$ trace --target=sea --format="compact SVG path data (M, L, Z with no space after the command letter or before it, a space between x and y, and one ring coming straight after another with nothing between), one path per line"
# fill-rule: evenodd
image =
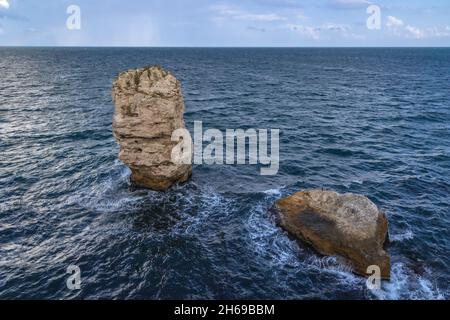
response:
M37 48L2 47L0 51L0 299L389 299L450 299L450 48ZM262 176L258 165L194 165L192 179L165 192L154 192L130 184L130 170L118 160L119 148L113 137L111 124L114 110L111 93L113 79L122 71L156 64L173 73L181 82L186 107L185 118L187 128L192 131L195 121L202 121L204 129L278 129L280 133L280 163L277 175ZM391 281L383 281L379 289L369 289L364 278L356 276L339 258L322 256L290 238L274 222L269 210L277 199L311 187L367 195L389 218L389 251L392 261ZM78 277L79 289L69 286L74 271Z

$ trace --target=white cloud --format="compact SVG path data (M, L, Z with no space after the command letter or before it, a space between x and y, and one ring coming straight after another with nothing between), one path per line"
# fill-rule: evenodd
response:
M386 25L391 31L393 35L400 37L416 39L421 39L433 37L450 37L450 27L448 26L442 29L436 28L437 27L431 28L423 29L407 24L402 20L393 16L388 16L387 20Z
M450 27L448 26L447 26L441 30L440 29L435 27L433 28L429 28L423 33L427 36L434 37L450 37Z
M214 5L216 6L211 6L211 9L217 13L221 15L227 16L231 16L236 15L240 13L240 11L235 8L230 7L225 5Z
M348 37L348 32L351 28L348 26L339 24L329 23L323 25L314 27L306 26L295 24L287 24L286 27L290 30L298 33L302 35L315 40L320 39L322 35L328 33L328 34L332 33L335 34L336 32Z
M290 30L298 33L309 38L316 40L320 38L320 30L317 28L300 25L292 24L287 24L286 27Z
M287 19L276 14L241 14L234 17L234 18L238 20L255 21L264 21L268 22L275 21L282 21Z
M387 20L386 25L388 28L395 28L404 26L404 22L400 19L397 18L393 16L388 16Z
M408 25L405 28L405 29L409 34L412 37L418 39L424 38L426 33L418 28Z
M236 8L223 5L216 6L210 7L220 15L226 17L236 20L251 21L269 22L280 21L284 21L288 19L275 13L261 14L249 13Z
M8 0L0 0L0 8L3 8L8 9L10 5L9 4Z
M345 32L351 29L350 28L350 27L345 25L330 23L323 25L319 28L322 30L335 31L341 32Z

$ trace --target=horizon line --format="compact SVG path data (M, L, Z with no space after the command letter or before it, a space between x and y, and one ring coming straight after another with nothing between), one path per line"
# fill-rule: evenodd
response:
M440 48L445 49L450 48L450 46L115 46L117 45L93 46L89 45L85 46L75 45L76 46L56 45L0 45L0 48L141 48L156 49L160 48L167 49L173 48L174 49L178 48L183 49L183 48L190 49L227 49L225 48L237 49L241 48L246 49L259 49L257 48L266 49L284 49L282 48L290 49L288 48L297 49L305 49L336 48L362 48L360 49L368 48L372 49L377 48L408 48L412 49L417 48L417 49L424 48Z

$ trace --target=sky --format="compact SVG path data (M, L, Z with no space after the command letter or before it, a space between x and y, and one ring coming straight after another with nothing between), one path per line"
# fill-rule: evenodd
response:
M261 47L370 46L450 46L450 0L444 0L244 0L52 0L0 0L0 46L157 46L170 47L174 46L189 47Z

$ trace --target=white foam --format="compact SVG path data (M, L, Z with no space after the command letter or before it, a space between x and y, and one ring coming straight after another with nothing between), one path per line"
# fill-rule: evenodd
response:
M403 233L400 234L390 235L390 240L394 242L400 242L406 240L410 240L414 238L414 234L413 234L412 230L409 229Z
M275 189L270 189L263 191L266 195L280 196L282 195L281 190L283 187Z
M429 279L425 278L425 275L430 275L431 273L429 269L423 276L416 275L402 263L395 263L391 269L391 281L383 281L381 289L371 291L375 297L381 300L399 300L403 299L414 300L420 299L429 300L436 300L445 299L439 291L432 283Z
M78 193L68 197L67 202L68 204L75 203L85 208L103 212L109 212L130 206L130 204L134 204L143 198L142 194L138 195L133 193L128 192L128 190L119 190L122 185L129 184L130 170L121 163L116 161L112 170L119 171L119 177L111 175L104 181Z
M269 257L274 267L282 267L284 266L299 267L300 263L297 256L299 251L298 246L282 233L267 216L267 209L263 201L252 207L252 211L245 225L250 239L250 246L255 253L265 259Z

